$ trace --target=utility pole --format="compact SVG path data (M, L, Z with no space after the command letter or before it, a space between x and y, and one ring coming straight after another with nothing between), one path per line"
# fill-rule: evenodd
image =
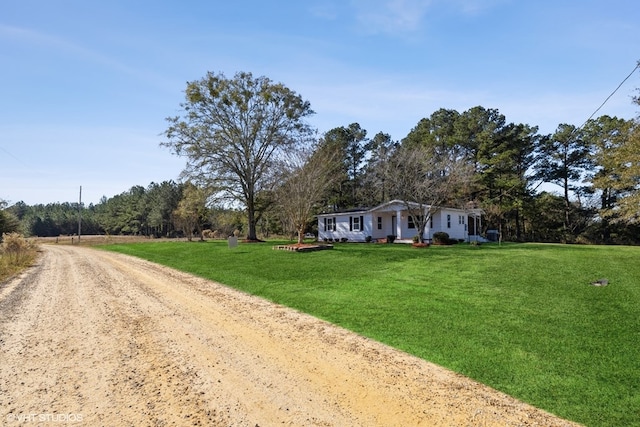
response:
M78 244L80 244L81 235L81 231L82 211L82 186L80 186L79 197L78 218Z

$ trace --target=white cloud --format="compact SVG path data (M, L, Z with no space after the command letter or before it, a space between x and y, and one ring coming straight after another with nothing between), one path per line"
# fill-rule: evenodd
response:
M414 32L420 29L427 11L433 0L385 0L381 1L359 0L352 0L352 4L356 10L356 19L359 25L360 29L368 33L403 34Z
M488 9L490 9L502 3L508 2L510 0L455 0L453 2L462 13L467 14L476 14ZM449 2L452 0L447 0L445 1Z
M310 12L315 16L324 19L330 20L334 20L338 18L339 14L336 5L328 2L321 2L323 3L312 5L310 8Z
M486 10L491 9L510 0L351 0L351 5L354 7L359 30L369 34L385 34L395 36L406 36L418 32L423 28L428 17L428 12L437 7L452 6L456 12L467 15L480 13Z

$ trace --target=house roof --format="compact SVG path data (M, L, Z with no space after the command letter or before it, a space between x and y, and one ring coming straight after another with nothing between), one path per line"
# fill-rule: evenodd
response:
M401 209L406 209L406 204L408 204L415 208L419 208L420 204L416 202L397 200L399 199L395 199L371 208L359 208L333 212L319 214L318 217L323 216L330 216L349 213L353 214L358 213L364 214L365 213L393 211L397 210L399 204ZM482 215L484 212L480 209L464 209L449 207L444 207L447 209L464 212L473 215ZM432 206L424 204L422 206L426 209Z

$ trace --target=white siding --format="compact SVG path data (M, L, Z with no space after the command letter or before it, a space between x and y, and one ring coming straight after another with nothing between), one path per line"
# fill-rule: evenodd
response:
M318 218L319 222L318 227L319 231L318 236L318 240L331 239L339 239L346 238L351 242L366 242L366 236L371 235L371 213L355 212L353 213L346 213L331 215L321 216ZM336 222L336 231L325 230L324 223L324 218L334 218ZM351 228L353 218L363 219L360 230L352 230Z
M375 239L379 239L384 238L391 234L396 234L395 230L392 231L392 217L393 215L389 212L373 212L372 215L372 229L371 236ZM382 228L378 230L378 217L382 218L381 219L381 224Z
M381 206L379 210L364 211L334 214L327 214L318 216L318 240L347 238L349 242L365 242L367 236L371 236L374 240L384 238L389 235L395 235L403 240L410 240L418 233L417 228L408 228L409 216L407 211L403 209L403 205L394 203ZM443 208L432 214L432 220L427 223L424 237L431 240L435 232L444 231L453 239L468 239L468 214L463 210L448 208ZM362 218L361 229L357 231L349 228L353 217ZM336 220L336 230L325 230L325 221L328 217ZM398 236L398 229L392 227L394 217L396 217L396 223L400 229L400 235ZM381 218L382 227L378 230L378 218Z
M434 226L429 237L433 238L433 233L441 231L445 232L453 239L467 239L466 224L466 214L464 211L452 209L442 209L434 214ZM459 224L459 216L465 217L464 224Z

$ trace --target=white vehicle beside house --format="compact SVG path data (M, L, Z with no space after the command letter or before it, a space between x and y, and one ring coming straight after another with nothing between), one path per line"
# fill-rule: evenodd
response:
M369 209L361 209L321 214L317 215L318 221L318 240L337 240L346 239L350 242L366 242L369 235L373 241L383 239L390 235L395 237L395 242L410 243L419 231L417 226L405 203L400 200L393 200ZM432 209L428 206L423 206L425 217L431 212L431 216L427 220L423 236L424 241L431 242L435 232L446 232L451 239L457 239L467 241L486 241L480 236L482 213L481 209L463 209L447 207L441 207ZM416 207L420 207L419 203L407 202L415 213Z

